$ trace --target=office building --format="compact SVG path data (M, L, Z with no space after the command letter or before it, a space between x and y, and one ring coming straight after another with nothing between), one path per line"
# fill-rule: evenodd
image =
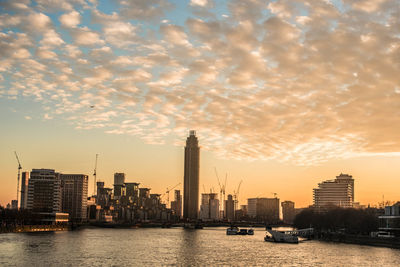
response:
M28 186L29 178L29 172L22 172L21 179L21 189L20 204L20 208L22 209L26 209L27 207Z
M345 174L341 174L333 180L328 180L318 184L318 188L313 189L313 195L314 207L318 209L323 209L336 206L337 207L349 208L353 207L354 199L354 179L349 175Z
M60 174L51 169L32 169L28 185L28 191L27 208L34 212L43 213L57 213L61 211L61 204L62 199Z
M70 221L77 222L84 222L87 218L87 208L88 186L88 176L81 174L60 174L62 189L62 212L69 214Z
M282 208L283 222L287 224L292 224L294 220L296 214L295 207L295 203L291 201L283 201L281 204Z
M181 190L175 190L174 195L174 201L171 202L171 208L174 212L174 214L180 218L182 215L182 197L180 191Z
M125 173L115 173L114 176L114 197L115 199L119 199L120 197L125 195L125 184L124 186L125 180Z
M184 158L184 204L183 215L184 219L190 219L192 220L197 219L198 214L199 188L199 172L200 150L195 131L190 131L189 136L186 141L185 151Z
M227 200L225 200L225 218L230 221L233 221L235 217L234 202L233 197L230 193L227 198Z

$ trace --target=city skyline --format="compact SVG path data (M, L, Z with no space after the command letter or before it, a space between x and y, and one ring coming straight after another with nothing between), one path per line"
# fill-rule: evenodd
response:
M82 173L89 176L89 193L93 192L93 174L95 155L99 154L98 179L111 186L115 172L125 173L129 180L138 182L156 192L162 193L184 179L183 153L184 141L188 131L194 128L201 144L200 188L219 190L214 168L222 175L228 174L226 194L232 194L243 179L238 204L244 204L246 199L257 196L269 198L276 192L280 200L293 200L298 208L312 204L312 190L322 181L332 179L340 173L352 174L355 180L355 201L365 205L376 204L384 199L394 201L399 200L400 172L400 87L399 72L400 30L399 23L400 11L397 1L348 0L308 1L287 0L271 1L160 0L152 1L59 1L55 2L22 0L0 2L0 119L2 127L0 135L0 205L4 206L16 197L18 163L15 159L14 150L19 154L23 172L38 168L55 169L63 173ZM183 184L177 188L183 192Z

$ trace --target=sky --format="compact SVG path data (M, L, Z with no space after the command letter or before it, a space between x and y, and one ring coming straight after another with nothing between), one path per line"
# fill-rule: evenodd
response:
M50 168L63 173L82 173L90 175L89 192L93 192L93 174L95 154L99 154L97 174L99 179L112 186L114 172L125 172L128 180L162 194L177 184L176 189L183 189L183 149L189 130L196 130L201 148L200 171L200 190L219 192L215 169L222 181L227 176L227 194L237 190L240 180L239 203L245 204L248 197L273 197L274 192L282 200L294 200L298 208L312 204L312 190L318 183L344 173L353 175L355 182L355 200L365 204L375 204L383 200L400 201L400 0L280 0L272 1L250 0L187 0L105 0L37 0L0 0L0 205L5 205L16 197L17 167L14 151L18 153L24 172L36 168Z

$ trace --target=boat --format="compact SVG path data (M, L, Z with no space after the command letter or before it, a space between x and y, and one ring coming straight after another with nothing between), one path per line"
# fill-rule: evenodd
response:
M284 231L277 231L270 229L269 229L264 239L267 243L268 242L287 243L298 244L299 241L297 236L285 233Z
M238 227L232 226L228 228L227 229L226 234L229 235L236 235L240 232L239 231Z
M241 235L247 235L248 233L247 229L240 229L238 233L236 234Z
M247 234L250 235L254 235L254 231L251 227L249 230L248 228Z

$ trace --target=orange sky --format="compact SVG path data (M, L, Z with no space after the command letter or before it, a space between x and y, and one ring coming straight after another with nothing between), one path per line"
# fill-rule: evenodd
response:
M319 1L309 0L243 1L239 0L71 1L43 1L5 0L0 6L0 180L0 202L3 206L15 197L17 164L13 154L14 149L19 153L24 170L35 168L52 168L62 172L92 174L95 154L100 153L98 176L111 186L114 172L125 172L130 181L136 181L160 194L183 179L183 145L189 130L196 130L202 147L200 185L217 190L214 166L223 175L229 174L227 189L231 192L243 178L240 194L241 204L248 197L277 195L283 200L294 200L300 207L312 204L312 190L321 180L332 179L342 172L354 175L356 201L366 204L387 200L399 200L400 132L400 10L397 0L340 0Z

